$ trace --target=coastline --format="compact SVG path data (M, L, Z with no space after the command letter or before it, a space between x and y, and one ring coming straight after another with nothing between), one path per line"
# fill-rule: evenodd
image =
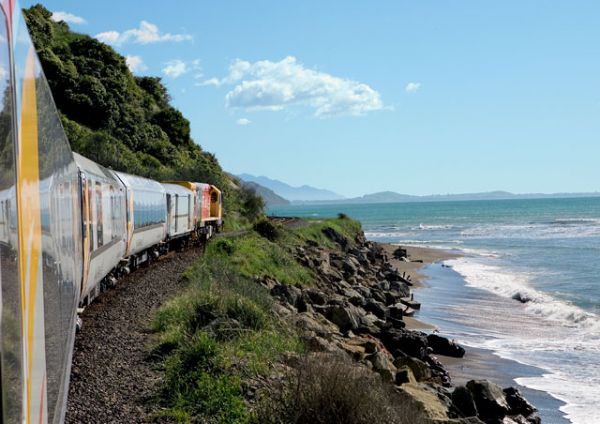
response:
M525 377L540 376L546 371L538 367L530 366L508 359L501 358L492 350L465 346L467 352L463 358L455 358L442 355L436 355L449 373L454 385L461 385L472 379L487 379L504 387L517 385L546 418L544 422L559 424L565 424L570 423L559 408L566 404L546 392L527 388L517 384L515 379ZM393 266L401 273L406 272L411 278L413 293L417 295L415 300L419 301L418 291L428 288L427 281L432 279L427 271L428 267L440 268L439 263L448 260L464 256L459 253L437 248L419 247L377 242L388 255ZM443 329L428 321L426 317L419 317L423 314L419 311L416 317L406 317L405 321L408 329L429 332ZM394 258L393 253L399 247L406 249L410 262ZM426 312L427 302L423 302L423 307Z
M410 276L413 290L419 289L425 287L425 281L429 276L419 271L426 266L446 260L457 258L461 256L460 254L440 249L410 246L402 246L394 244L377 242L384 250L388 256L390 262L401 274L405 273ZM433 330L437 327L431 324L414 317L404 317L407 329L412 330ZM410 262L395 258L393 253L399 247L406 249Z

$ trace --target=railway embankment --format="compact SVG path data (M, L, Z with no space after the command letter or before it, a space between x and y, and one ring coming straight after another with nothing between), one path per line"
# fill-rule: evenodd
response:
M366 240L357 222L342 216L338 219L295 222L262 221L249 233L212 242L202 257L185 273L186 289L171 299L158 311L153 320L149 357L163 374L156 400L160 408L156 419L161 421L240 423L301 423L324 422L365 423L537 423L535 410L514 388L503 389L488 381L472 381L462 387L453 387L450 376L436 355L463 357L465 349L440 335L406 329L406 316L419 305L411 301L411 281L393 266L382 246Z
M182 252L173 252L148 266L140 269L119 281L116 287L102 294L82 313L83 329L76 337L66 418L65 423L130 423L151 422L159 407L152 400L162 383L162 370L156 367L154 363L148 360L148 344L151 326L151 318L164 300L179 293L185 283L181 278L184 272L197 261L201 253L201 248L192 248Z

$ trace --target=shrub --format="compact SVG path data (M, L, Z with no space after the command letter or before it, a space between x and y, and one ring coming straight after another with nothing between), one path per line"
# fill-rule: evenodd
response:
M370 370L355 364L345 356L318 354L304 357L292 372L288 373L278 387L271 388L268 394L262 398L256 413L256 422L266 424L370 424L374 423L389 424L416 424L420 422L395 395L390 386L382 382L379 376Z
M235 248L234 243L230 240L224 239L220 239L215 242L215 248L218 252L223 253L227 255L230 255L234 253Z
M264 219L265 220L261 220L254 225L254 229L258 234L267 239L271 241L274 241L281 237L282 232L281 228L277 225L268 220Z

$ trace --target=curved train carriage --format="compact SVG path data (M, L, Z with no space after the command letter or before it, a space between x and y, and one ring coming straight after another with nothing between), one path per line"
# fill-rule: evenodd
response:
M60 119L18 6L11 0L0 0L0 159L0 382L1 388L0 417L3 423L61 423L64 418L78 307L86 305L104 289L139 265L189 241L203 241L222 228L222 195L216 186L193 182L177 182L163 183L107 169L82 156L72 153L61 125Z

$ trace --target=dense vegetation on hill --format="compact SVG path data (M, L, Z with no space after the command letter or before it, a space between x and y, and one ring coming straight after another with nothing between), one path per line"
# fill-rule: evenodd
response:
M252 190L242 188L237 180L233 179L223 171L214 155L203 150L190 136L190 123L181 112L171 105L168 92L159 77L133 76L126 64L126 60L111 47L89 36L73 32L65 22L55 22L51 20L52 13L40 4L24 10L26 21L61 117L64 128L73 150L107 167L160 180L183 180L207 182L224 189L225 208L231 221L241 215L252 220L262 211L262 202L256 198Z

